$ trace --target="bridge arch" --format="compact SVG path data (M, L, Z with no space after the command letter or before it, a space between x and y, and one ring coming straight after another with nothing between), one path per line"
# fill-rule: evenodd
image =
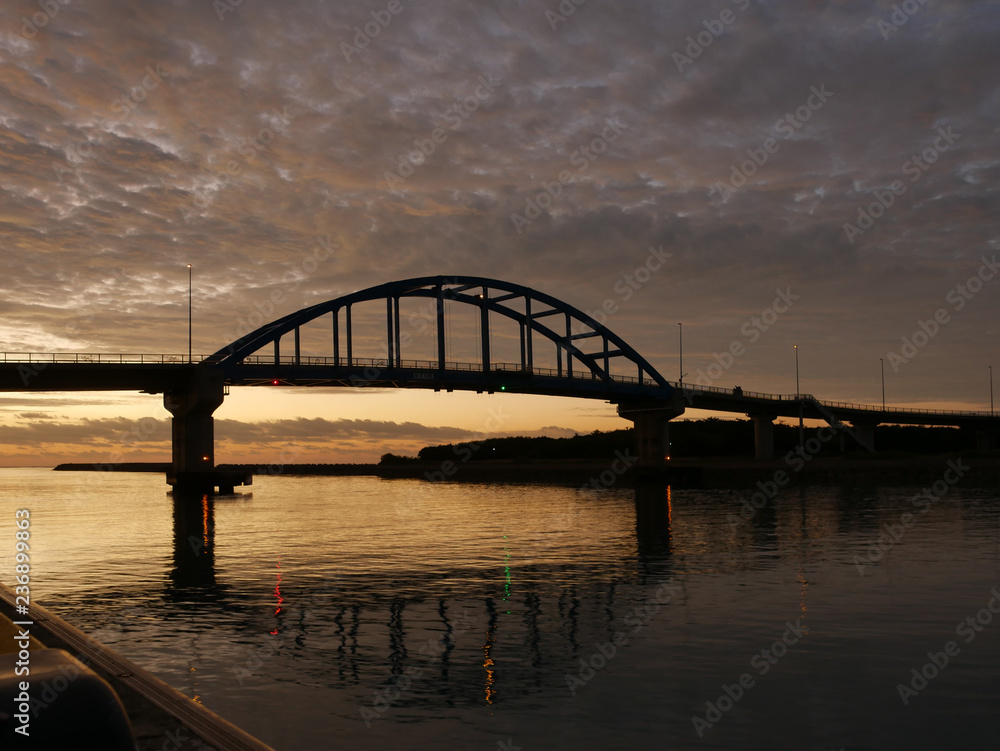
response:
M647 384L669 392L671 387L649 362L619 336L588 314L552 296L518 284L476 276L427 276L381 284L299 310L261 326L208 357L204 362L229 371L270 345L274 348L274 363L280 363L280 339L289 332L295 335L295 362L299 361L299 328L331 312L332 317L333 366L350 365L353 357L352 307L358 303L384 299L386 304L385 360L390 368L402 361L402 338L400 323L400 300L404 298L425 298L435 301L437 365L442 372L446 368L445 301L453 301L477 307L480 313L482 369L487 372L492 368L489 329L491 315L499 315L517 322L520 333L520 367L529 372L534 368L533 332L555 344L559 376L574 377L574 363L584 367L591 378L611 384L615 379L610 364L623 361L635 368L635 377L639 385ZM340 316L345 317L345 346L341 347ZM547 324L554 318L559 322L554 327Z

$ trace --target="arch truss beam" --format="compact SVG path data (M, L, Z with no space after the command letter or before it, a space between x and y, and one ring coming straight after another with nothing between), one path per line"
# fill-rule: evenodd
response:
M333 365L352 365L355 337L352 310L358 303L385 300L384 360L390 368L401 362L407 338L400 327L400 299L421 298L429 300L436 331L436 357L438 369L444 372L447 362L446 329L447 303L460 303L478 309L480 355L483 372L492 370L494 362L491 349L490 324L498 315L516 323L519 331L520 369L530 373L534 367L536 334L555 346L558 375L570 378L577 374L613 383L612 366L626 363L625 370L631 370L640 382L670 391L667 381L634 349L619 336L584 312L554 297L524 286L493 279L469 276L432 276L385 283L302 309L266 324L210 356L205 362L228 369L236 368L251 356L272 348L275 364L281 364L281 339L287 334L293 334L294 362L299 364L301 356L301 326L332 313Z

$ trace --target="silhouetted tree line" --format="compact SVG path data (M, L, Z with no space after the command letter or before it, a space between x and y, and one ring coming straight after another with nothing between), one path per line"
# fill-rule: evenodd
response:
M429 446L421 449L416 458L385 453L381 458L381 464L402 464L412 462L453 460L458 456L473 461L496 460L572 460L603 459L620 451L631 451L633 447L632 428L559 438L543 437L490 438L475 442ZM675 457L752 457L754 453L754 430L751 420L728 420L717 418L675 421L670 424L671 455ZM876 448L881 452L932 454L975 450L975 432L946 427L890 426L876 428ZM780 456L798 446L798 426L777 424L774 429L775 453ZM838 438L824 443L818 455L836 455L841 453L841 442ZM846 435L843 443L845 452L858 452L858 448ZM816 434L817 428L804 428L805 441Z

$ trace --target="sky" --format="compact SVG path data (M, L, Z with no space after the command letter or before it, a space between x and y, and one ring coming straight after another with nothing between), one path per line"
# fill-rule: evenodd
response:
M14 0L0 8L0 254L0 347L7 352L186 353L189 269L193 267L193 349L198 354L219 350L259 321L388 281L435 274L467 274L507 280L551 294L585 311L613 310L605 322L672 381L679 376L682 328L685 381L773 393L795 393L797 345L802 392L833 400L880 403L884 366L886 402L893 406L989 410L991 365L997 364L1000 81L1000 6L993 2L844 0L839 2L518 0L349 2ZM566 435L628 426L605 402L530 396L236 388L216 414L217 461L371 461L384 452L413 453L423 445L504 434ZM157 396L122 393L25 393L0 393L0 465L167 458L169 417ZM449 360L475 347L472 314L451 324Z

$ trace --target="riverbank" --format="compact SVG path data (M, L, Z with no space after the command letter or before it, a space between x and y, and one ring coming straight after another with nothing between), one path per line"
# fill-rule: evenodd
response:
M935 482L953 465L959 466L965 485L1000 486L1000 454L963 453L932 456L864 455L813 458L793 456L766 461L738 458L690 458L669 461L662 469L637 468L629 465L625 456L601 461L523 461L513 460L424 462L417 461L394 464L221 464L218 469L250 472L257 476L374 476L389 479L422 479L430 481L501 482L550 482L599 488L640 480L665 481L682 487L731 488L751 487L761 481L775 481L782 485L827 485L838 484L887 485L915 485ZM53 469L62 471L167 472L170 463L121 463L116 465L62 464Z

